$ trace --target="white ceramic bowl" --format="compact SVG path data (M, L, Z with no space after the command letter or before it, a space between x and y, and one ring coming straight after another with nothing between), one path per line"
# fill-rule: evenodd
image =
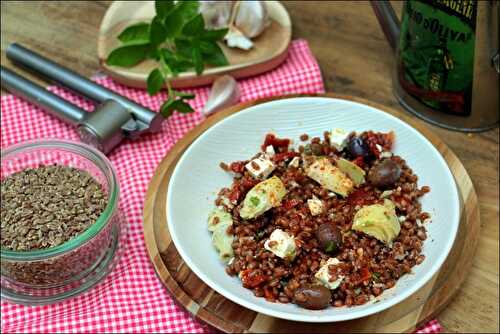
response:
M188 266L209 286L230 300L255 311L275 317L298 321L313 322L333 322L364 317L386 309L407 298L425 284L438 270L446 258L453 244L458 228L460 212L459 197L454 179L444 159L429 141L415 129L393 116L369 106L341 99L317 97L305 97L273 101L248 108L225 119L203 133L185 152L174 170L168 190L167 207L168 228L177 249ZM414 274L403 276L392 289L386 290L377 303L369 303L361 306L336 308L331 307L320 311L314 311L301 308L294 304L269 303L263 298L256 298L250 290L243 288L238 278L228 276L211 242L211 235L207 229L207 216L214 207L214 200L219 189L232 183L232 177L218 166L221 161L228 162L247 159L257 153L266 133L273 132L280 137L292 138L296 143L301 134L322 136L323 132L334 128L342 128L348 131L394 131L396 135L393 151L404 158L419 177L419 185L429 185L432 191L422 198L423 210L432 214L432 222L426 225L429 237L424 244L423 253L427 257L423 263L413 268Z

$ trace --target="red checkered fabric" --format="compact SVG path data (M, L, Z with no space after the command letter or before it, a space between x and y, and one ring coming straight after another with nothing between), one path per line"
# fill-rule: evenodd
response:
M147 136L135 142L124 142L108 156L115 167L121 184L121 203L128 225L128 235L123 256L115 269L101 284L84 294L67 301L52 305L31 307L12 304L2 301L1 326L2 333L13 332L203 332L212 331L209 327L193 318L190 313L175 304L156 276L147 254L143 238L142 215L144 198L148 183L156 167L175 142L204 118L200 111L209 95L209 87L185 90L197 94L191 105L198 111L188 115L174 115L163 123L163 132ZM287 61L278 68L265 74L239 81L243 101L277 95L296 93L318 93L325 92L319 67L305 41L297 40L292 43ZM72 128L28 103L12 95L1 97L1 148L27 140L45 138L60 138L78 140L78 136ZM121 86L105 76L95 80L101 84L156 111L165 97L164 93L151 98L145 91ZM50 90L87 110L92 110L93 106L87 101L63 89L51 86ZM419 332L431 333L441 330L436 321Z

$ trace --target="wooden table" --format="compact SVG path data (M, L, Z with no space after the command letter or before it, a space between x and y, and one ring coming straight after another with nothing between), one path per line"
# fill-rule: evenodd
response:
M394 107L401 108L392 93L390 76L393 65L393 54L382 32L368 3L362 2L307 2L285 2L293 21L294 38L302 38L307 40L321 67L327 90L362 97ZM429 125L454 151L463 162L473 181L479 198L482 224L481 236L474 264L469 276L458 295L438 318L446 331L457 332L479 331L484 332L499 332L499 158L499 129L477 134L468 134L453 132ZM73 2L2 1L1 6L1 64L12 67L5 57L5 50L10 43L19 42L88 77L98 71L96 52L96 38L100 21L109 5L109 1ZM399 10L402 4L396 3Z

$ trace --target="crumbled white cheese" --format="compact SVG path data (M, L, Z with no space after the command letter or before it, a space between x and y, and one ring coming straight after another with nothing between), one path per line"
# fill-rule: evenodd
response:
M259 157L255 159L254 159L245 165L245 167L250 173L254 178L267 178L272 172L275 168L275 165L268 159L264 157ZM256 165L255 167L253 166Z
M382 152L381 151L380 157L383 158L389 158L393 155L392 152L386 151Z
M402 215L404 216L399 216L398 219L400 223L401 223L405 222L406 218L406 216Z
M293 158L290 162L288 166L291 167L298 168L300 163L300 158L298 157L293 157Z
M337 196L336 195L334 192L329 192L328 195L328 197L332 198Z
M228 265L230 265L234 262L235 258L236 257L232 257L228 262Z
M295 241L294 237L289 235L285 232L280 229L276 229L271 233L270 237L264 244L264 248L269 251L273 253L278 257L290 260L290 261L294 259L296 254L296 248Z
M394 193L393 192L392 190L386 190L382 192L380 196L380 198L387 198Z
M316 272L315 277L320 283L326 287L331 290L338 288L342 281L344 277L340 275L336 281L330 282L331 275L329 273L329 266L332 265L336 265L340 263L340 261L336 258L329 258L325 264Z
M331 131L330 135L330 139L331 145L335 147L338 151L342 151L345 147L347 143L349 135L349 133L342 129L336 128Z
M378 151L381 152L382 152L383 149L381 145L377 144L375 145Z
M273 146L272 145L268 145L265 149L265 152L268 157L273 157L275 155L275 151Z
M420 219L416 219L416 223L418 227L421 227L422 225L422 221Z
M307 202L309 209L312 215L315 216L321 214L323 210L323 202L320 200L315 196L314 195L312 199L308 199Z

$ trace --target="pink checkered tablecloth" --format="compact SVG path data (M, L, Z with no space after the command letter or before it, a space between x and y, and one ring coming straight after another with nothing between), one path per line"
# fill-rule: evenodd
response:
M88 292L70 300L53 305L31 307L1 302L1 329L2 333L23 332L202 332L212 331L209 327L192 318L191 314L175 304L156 276L147 254L143 237L142 217L143 203L148 183L156 167L175 142L204 118L200 111L209 95L209 87L185 90L197 94L191 105L198 111L188 115L175 115L164 122L162 133L147 136L139 141L122 143L109 157L116 169L121 183L121 206L127 218L128 234L123 256L114 271L100 284ZM296 93L323 93L324 87L319 67L306 42L302 40L297 40L292 43L287 61L278 68L265 74L239 81L243 101L277 95ZM1 97L1 147L5 148L13 144L33 139L48 138L60 138L78 140L76 132L69 126L41 111L32 105L12 95ZM129 88L118 84L106 77L100 77L97 82L154 110L158 110L161 102L165 97L164 93L152 98L143 90ZM78 96L57 87L50 87L51 90L87 110L92 110L93 106ZM442 328L434 319L417 332L424 333L438 333Z

